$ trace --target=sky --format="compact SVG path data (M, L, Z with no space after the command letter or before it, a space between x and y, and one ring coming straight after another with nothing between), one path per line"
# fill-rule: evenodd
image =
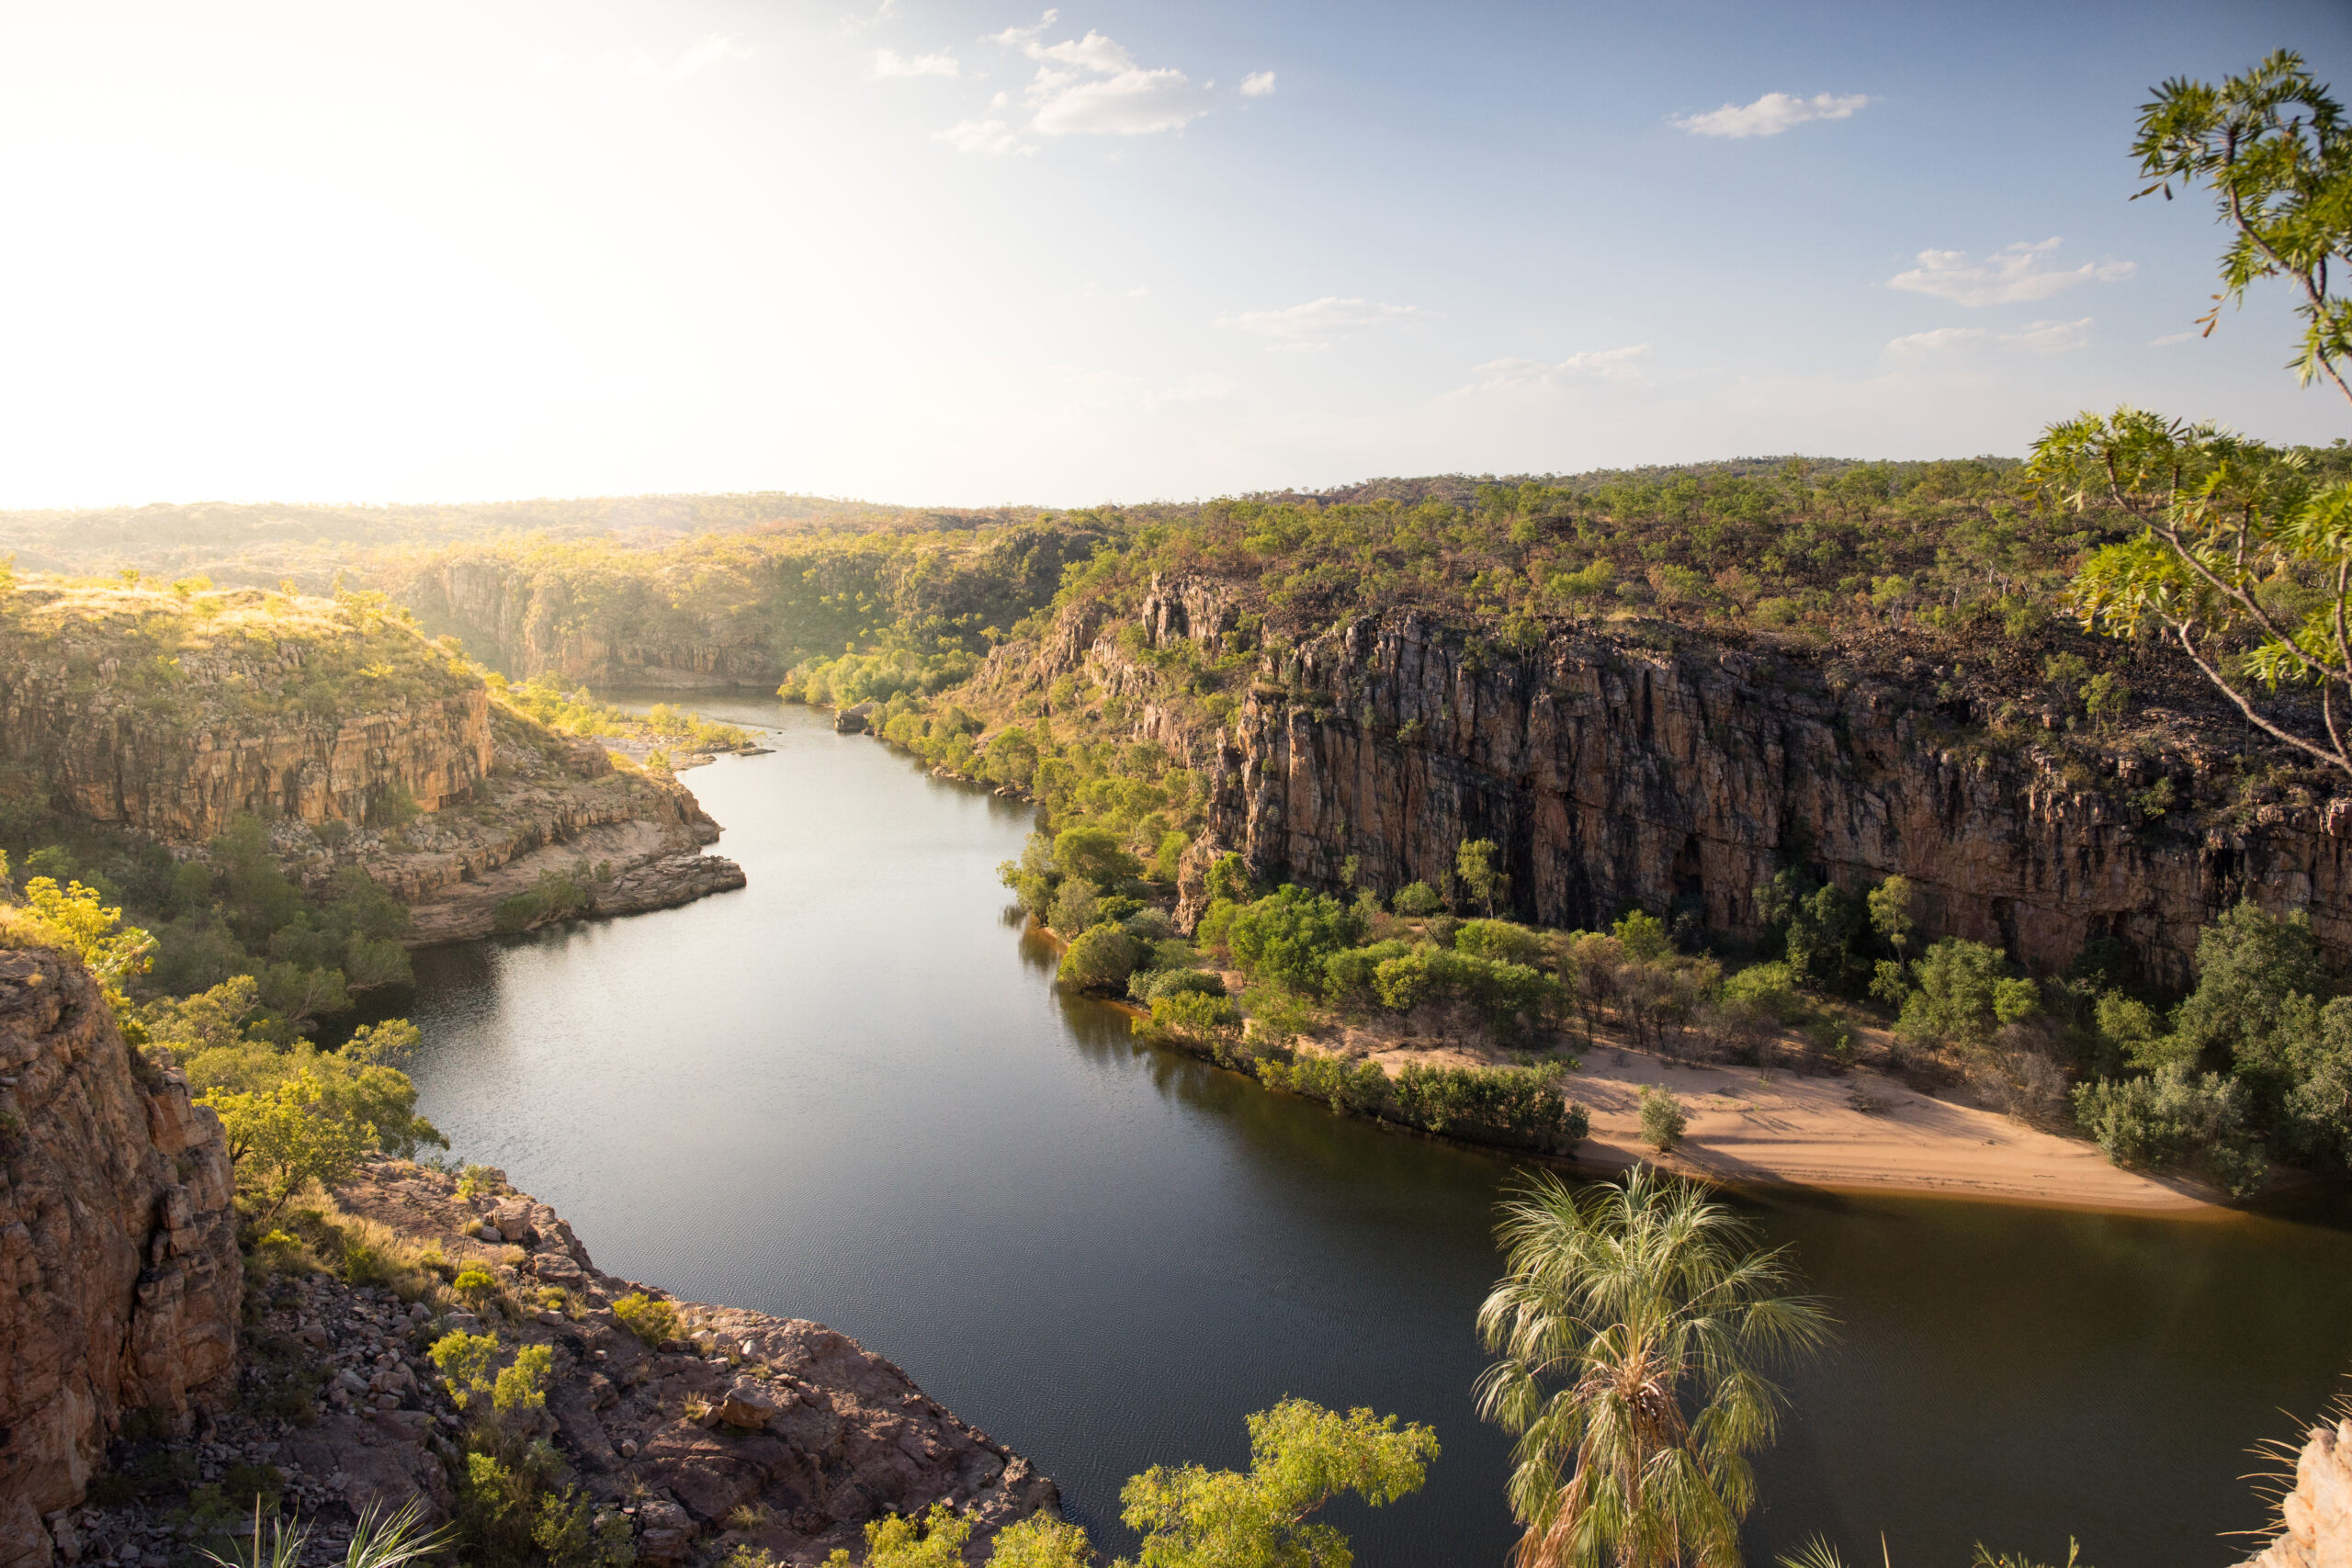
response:
M2049 421L2128 401L2293 442L2352 436L2352 409L2284 370L2295 323L2276 285L2197 338L2222 239L2208 198L2140 200L2129 148L2137 106L2168 75L2221 76L2289 46L2352 96L2352 5L2344 0L1811 5L1692 0L1542 5L1104 0L1101 3L484 0L216 5L0 2L0 507L237 500L377 502L769 489L933 506L1183 500L1395 474L1548 472L1789 452L1871 458L2020 454Z

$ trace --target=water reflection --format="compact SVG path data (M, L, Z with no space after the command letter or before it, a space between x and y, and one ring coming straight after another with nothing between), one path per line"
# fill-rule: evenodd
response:
M994 866L1017 855L1031 821L1016 803L930 778L901 756L774 705L700 704L718 716L776 725L775 756L724 761L688 775L752 876L747 890L684 909L419 955L423 1106L459 1144L562 1208L604 1266L697 1296L826 1320L908 1367L931 1393L1053 1472L1078 1517L1115 1546L1118 1483L1155 1461L1244 1461L1243 1414L1290 1393L1431 1421L1445 1445L1427 1493L1388 1509L1343 1516L1367 1568L1501 1562L1512 1536L1499 1496L1507 1445L1471 1413L1472 1316L1496 1269L1487 1216L1515 1167L1507 1159L1354 1122L1131 1037L1124 1013L1050 988L1051 949L1009 910ZM2071 1532L2094 1563L2208 1563L2226 1558L2213 1532L2256 1524L2243 1450L2290 1429L2276 1409L2316 1410L2352 1356L2352 1247L2340 1232L2276 1218L2199 1225L1960 1204L1775 1193L1741 1200L1845 1320L1838 1351L1789 1381L1795 1407L1780 1446L1764 1459L1751 1545L1758 1561L1823 1529L1862 1556L1883 1529L1898 1562L1954 1562L1977 1538L2060 1559Z

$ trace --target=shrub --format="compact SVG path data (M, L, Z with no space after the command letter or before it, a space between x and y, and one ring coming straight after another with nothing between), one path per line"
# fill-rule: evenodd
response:
M1399 1121L1427 1130L1569 1153L1589 1133L1589 1119L1582 1107L1566 1104L1554 1087L1555 1074L1549 1070L1521 1067L1476 1068L1414 1065L1402 1069L1391 1085Z
M1221 998L1227 996L1227 988L1221 976L1206 971L1189 968L1170 968L1137 972L1130 977L1129 993L1134 1000L1148 1003L1159 997L1187 994Z
M1134 1021L1134 1032L1214 1052L1231 1043L1241 1021L1238 1008L1230 998L1183 989L1151 998L1149 1018Z
M1931 945L1913 968L1917 987L1903 1005L1896 1029L1907 1038L1924 1043L1944 1040L1978 1052L1987 1047L1999 1029L2035 1015L2040 1010L2040 992L2032 981L2007 976L2007 960L1999 949L1953 937Z
M1721 990L1725 1000L1752 1006L1778 1023L1790 1024L1804 1021L1813 1010L1798 989L1796 975L1787 963L1777 961L1752 965L1725 977Z
M443 1374L450 1396L460 1409L468 1408L474 1397L494 1390L491 1369L500 1348L495 1334L476 1335L460 1330L444 1336L430 1348L429 1357Z
M1498 919L1475 919L1464 922L1454 935L1453 945L1460 953L1498 962L1532 966L1540 961L1544 953L1543 938L1526 927Z
M1669 1152L1679 1145L1687 1129L1688 1115L1673 1095L1656 1086L1645 1086L1641 1092L1639 1115L1642 1138L1661 1153Z
M1258 1075L1270 1086L1330 1103L1333 1110L1364 1113L1380 1109L1388 1098L1388 1076L1376 1062L1365 1061L1352 1065L1333 1055L1299 1055L1287 1060L1273 1056L1263 1057L1255 1065Z
M2183 1166L2198 1168L2234 1196L2245 1196L2259 1186L2264 1173L2264 1151L2247 1132L2247 1096L2242 1084L2216 1074L2196 1075L2177 1062L2145 1077L2077 1086L2073 1097L2076 1119L2117 1166L2143 1168Z
M1391 908L1399 915L1417 918L1430 915L1442 907L1442 901L1437 891L1425 881L1414 881L1399 888L1390 900Z
M1122 990L1144 956L1141 944L1116 925L1103 924L1084 931L1072 942L1062 957L1057 977L1064 987L1076 989Z
M513 1362L498 1373L493 1387L493 1405L501 1416L518 1410L536 1411L546 1405L546 1383L551 1366L552 1349L547 1345L532 1345L519 1349Z
M1329 897L1313 894L1293 884L1243 908L1233 917L1226 940L1238 964L1255 977L1268 979L1295 992L1319 992L1324 979L1324 964L1329 954L1353 946L1363 933L1353 909Z
M612 1303L612 1310L622 1324L643 1343L654 1347L677 1337L679 1325L674 1306L668 1301L633 1292Z

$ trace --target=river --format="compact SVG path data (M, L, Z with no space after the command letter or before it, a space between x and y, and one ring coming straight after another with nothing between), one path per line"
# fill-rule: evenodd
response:
M1031 829L1028 807L937 780L870 739L838 737L808 710L725 700L697 704L714 716L773 727L775 755L725 759L688 775L751 886L680 909L417 954L421 1103L466 1159L492 1164L566 1215L602 1267L695 1298L823 1321L902 1365L933 1397L1050 1472L1100 1545L1130 1547L1115 1518L1121 1481L1154 1462L1246 1463L1243 1416L1290 1393L1431 1423L1444 1446L1422 1493L1383 1510L1335 1509L1365 1568L1496 1568L1514 1537L1500 1494L1508 1445L1473 1414L1474 1312L1498 1267L1487 1226L1512 1162L1349 1120L1178 1055L1134 1044L1118 1012L1054 990L1050 951L1010 916L994 871ZM1784 1244L1843 1325L1836 1349L1785 1379L1792 1402L1747 1531L1753 1562L1822 1534L1872 1562L1883 1532L1897 1568L1963 1564L1974 1540L2063 1562L2070 1535L2101 1568L2228 1563L2245 1553L2215 1535L2259 1526L2249 1447L2296 1434L2352 1371L2352 1237L2340 1214L2173 1222L1935 1201L1772 1193L1738 1199L1770 1239Z

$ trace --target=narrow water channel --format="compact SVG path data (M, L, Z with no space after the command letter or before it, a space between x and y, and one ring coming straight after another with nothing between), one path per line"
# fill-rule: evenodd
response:
M603 1267L697 1298L823 1321L898 1362L948 1407L1041 1464L1101 1544L1124 1547L1116 1500L1122 1480L1155 1461L1245 1462L1244 1415L1290 1393L1432 1423L1444 1447L1424 1493L1384 1510L1340 1510L1365 1568L1497 1568L1513 1538L1501 1496L1507 1444L1473 1415L1474 1313L1498 1267L1487 1227L1511 1162L1347 1121L1182 1056L1134 1045L1120 1014L1052 989L1050 953L1010 919L993 868L1021 849L1029 808L925 777L908 759L774 703L713 703L713 716L775 727L775 755L721 761L688 775L751 886L682 909L417 955L422 1104L466 1158L495 1165L565 1214ZM1882 1533L1899 1568L1962 1564L1975 1540L2064 1562L2070 1535L2099 1568L2223 1564L2246 1554L2216 1534L2259 1525L2246 1450L2323 1406L2352 1369L2352 1239L2339 1214L2180 1223L1917 1200L1776 1195L1740 1200L1843 1321L1837 1350L1790 1379L1792 1413L1760 1471L1749 1558L1759 1564L1819 1532L1875 1562Z

